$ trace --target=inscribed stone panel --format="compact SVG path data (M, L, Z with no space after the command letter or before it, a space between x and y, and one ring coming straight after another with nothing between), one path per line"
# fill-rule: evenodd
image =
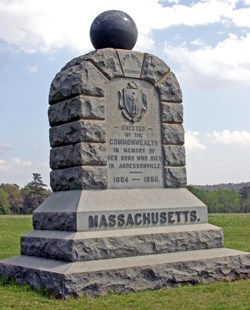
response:
M108 180L108 188L158 188L163 187L163 169L162 148L159 104L159 98L157 92L151 83L137 79L125 78L111 80L107 85L105 95L107 142L107 158Z

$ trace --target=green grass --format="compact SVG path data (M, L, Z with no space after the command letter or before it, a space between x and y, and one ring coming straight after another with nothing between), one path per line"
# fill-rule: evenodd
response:
M30 215L22 215L24 216L16 215L1 215L0 218L0 259L9 258L7 257L15 256L19 255L20 251L20 236L32 230L32 224Z
M230 213L222 213L220 214L209 214L209 223L223 228L224 232L224 246L226 247L240 250L250 252L250 213L246 214L247 213L238 213L234 214Z
M220 282L203 285L198 285L194 286L188 285L166 290L148 291L124 294L109 294L105 296L94 298L86 296L76 299L70 298L66 300L58 300L51 296L46 295L43 291L32 290L29 286L21 286L17 284L6 281L2 278L0 282L0 310L14 309L17 310L25 310L40 309L47 310L51 309L56 310L86 309L90 310L101 309L124 310L137 309L150 310L173 309L250 309L250 280L243 280L232 282ZM250 252L250 214L209 214L209 223L222 227L224 229L225 239L225 246ZM19 254L19 247L20 235L31 230L31 216L0 216L0 258L4 258L17 255Z

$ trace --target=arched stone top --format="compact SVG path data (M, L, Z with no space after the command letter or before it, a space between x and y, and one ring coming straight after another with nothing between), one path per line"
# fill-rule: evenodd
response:
M104 97L104 88L107 82L112 79L124 77L141 79L149 82L155 86L162 102L177 103L182 103L182 93L178 82L174 74L166 64L162 60L155 56L150 54L124 50L118 50L109 48L94 51L82 56L76 58L72 60L63 67L61 71L57 74L52 82L49 97L49 103L52 104L81 95L99 97Z
M174 74L165 62L154 55L128 50L121 50L109 48L96 50L76 58L67 63L55 77L52 82L49 97L50 106L48 112L50 127L50 149L51 185L53 191L60 191L82 189L105 189L109 187L108 175L110 171L109 153L110 129L109 125L112 121L109 102L116 102L117 89L108 87L118 87L120 81L134 82L139 85L143 86L145 92L152 89L146 96L157 105L157 109L146 115L159 115L155 120L149 121L158 133L161 149L157 158L161 158L160 164L163 174L162 186L166 188L186 187L186 178L183 119L182 93L178 82ZM112 93L112 97L108 96Z

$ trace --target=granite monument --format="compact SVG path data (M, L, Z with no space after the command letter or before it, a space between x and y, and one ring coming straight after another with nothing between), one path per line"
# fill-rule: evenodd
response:
M168 287L183 283L202 283L217 280L232 280L250 277L250 253L223 248L223 229L208 224L207 207L186 189L186 179L182 95L180 87L175 75L163 61L154 55L133 51L137 36L137 28L131 17L121 11L106 11L96 18L91 27L91 40L96 50L72 60L63 67L52 82L49 95L50 153L51 181L52 195L33 212L33 231L21 236L21 256L0 261L0 273L16 278L19 283L28 283L34 287L43 286L59 297L76 296L87 293L93 295L104 294L111 290L117 292Z

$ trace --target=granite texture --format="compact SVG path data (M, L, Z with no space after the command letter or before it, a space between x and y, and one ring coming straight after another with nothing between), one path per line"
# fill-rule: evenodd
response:
M150 82L154 85L155 84L167 74L170 70L170 69L167 64L157 57L150 54L145 54L144 65L142 71L142 73L141 78L146 80L146 81Z
M132 229L129 234L124 231L112 231L103 233L91 232L70 233L51 231L46 232L42 231L35 231L27 234L21 237L21 254L24 255L42 257L46 258L72 262L77 261L83 261L105 259L143 255L147 255L205 249L218 248L223 247L223 230L207 224L192 225L187 228L179 227L163 227L156 229Z
M107 189L107 172L106 167L94 166L78 166L76 167L62 169L58 169L51 171L50 176L50 183L51 187L54 192L61 191L65 191L87 189Z
M163 144L172 145L183 145L184 143L184 130L182 125L180 124L169 124L163 123L162 126Z
M183 145L163 145L163 150L164 162L165 166L185 166L186 162L185 153L185 149Z
M163 102L161 103L162 121L164 123L178 123L182 124L183 122L183 107L181 104L177 103L163 103Z
M33 213L32 220L33 218L33 228L36 230L48 230L73 231L77 231L77 210L82 191L78 191L70 191L54 192L39 206L36 209Z
M94 261L67 263L59 261L33 257L21 256L10 259L4 260L0 262L0 273L15 278L18 283L27 283L35 287L43 287L59 298L65 298L70 295L77 296L88 294L94 296L106 294L111 291L117 293L123 293L131 291L149 290L175 287L176 285L209 283L213 281L231 281L250 278L250 254L229 249L211 249L172 253L131 257Z
M33 212L32 219L33 228L36 230L48 230L68 231L77 231L77 216L76 212L64 211L59 211L57 212Z
M110 80L114 78L123 77L123 73L121 68L119 59L117 55L117 50L109 48L105 49L100 49L81 56L75 58L68 62L62 69L62 71L64 71L75 65L84 65L85 61L90 61L100 72Z
M172 167L170 168L165 168L165 186L168 188L180 188L185 187L187 186L186 169L185 167Z
M90 145L107 142L107 122L110 122L110 112L106 110L111 97L114 108L122 104L121 97L117 96L125 89L138 86L137 96L141 96L139 92L142 88L143 101L138 100L139 106L143 103L142 120L148 118L150 107L147 101L152 99L149 94L155 94L154 99L157 103L157 115L161 115L159 121L161 128L158 134L164 145L184 145L184 130L182 126L183 118L182 93L176 77L167 64L154 55L128 50L109 48L103 48L89 53L76 58L67 63L52 81L49 98L50 107L48 112L50 127L50 142L51 148L50 165L53 170L51 179L53 183L52 187L57 191L62 190L90 188L97 189L96 182L84 186L75 173L73 177L54 170L87 165L91 167L107 165L108 181L109 188L120 188L121 184L115 183L113 175L120 177L119 171L109 169L114 164L110 158L115 158L111 156L107 161L107 156L98 150L98 146L89 150L75 146L75 144L84 143ZM185 151L174 149L168 149L169 154L165 158L165 162L159 166L185 166ZM155 187L176 187L183 186L184 168L181 173L175 173L175 176L166 178L160 182L151 184ZM150 183L141 184L141 182L129 181L126 187L149 187ZM147 171L146 175L160 178L153 169L151 172ZM146 126L142 121L136 121L136 125ZM124 110L118 112L128 116L128 111ZM111 85L120 85L120 88L112 89ZM101 181L100 189L106 188ZM100 179L99 175L90 179ZM54 182L59 182L58 187ZM164 175L161 170L160 175ZM66 186L66 182L71 183ZM116 79L117 83L113 83ZM153 91L149 91L152 87Z
M67 69L58 73L53 80L50 88L49 99L49 103L51 104L74 97L74 96L83 95L100 97L104 97L104 86L107 81L107 79L91 62L87 61L81 64L70 67Z
M106 138L105 123L101 121L78 120L73 122L68 123L57 126L51 127L49 133L50 143L51 147L56 147L70 144L74 144L80 142L105 142Z
M106 165L107 161L106 154L106 149L105 144L101 143L88 143L83 143L72 144L64 146L52 148L50 151L50 166L52 170L58 169L77 166L90 165Z
M180 88L179 84L173 72L169 72L160 82L155 85L156 89L158 89L160 97L160 100L163 101L169 102L180 103L182 102L182 92Z
M48 111L48 115L50 126L54 126L82 119L105 120L105 112L104 99L102 98L82 96L83 95L77 96L67 100L65 100L50 106Z

